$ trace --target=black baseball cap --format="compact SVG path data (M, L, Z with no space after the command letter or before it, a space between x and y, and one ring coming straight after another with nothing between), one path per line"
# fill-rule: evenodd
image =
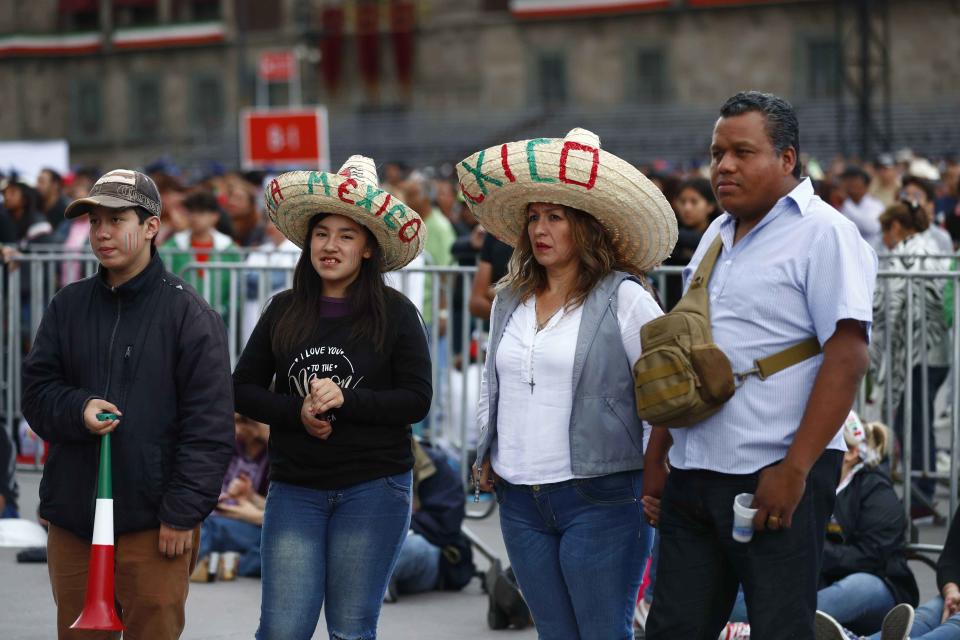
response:
M115 209L141 207L158 218L161 214L161 202L158 189L153 180L143 173L131 170L118 169L111 171L100 177L90 191L87 197L76 200L68 206L65 212L65 218L74 218L88 213L93 206L100 206Z

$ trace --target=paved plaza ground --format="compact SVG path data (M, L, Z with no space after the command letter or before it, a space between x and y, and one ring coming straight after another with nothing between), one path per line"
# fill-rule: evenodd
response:
M531 640L537 637L534 629L502 631L491 631L486 624L486 597L482 592L478 581L474 580L464 591L457 593L434 593L403 597L397 603L384 605L378 635L386 640L470 640L500 638L504 640ZM4 610L0 617L0 640L46 640L55 637L55 613L45 565L16 564L16 549L0 548L0 601ZM230 583L192 584L187 605L187 621L183 639L188 640L216 640L252 638L258 622L260 589L260 580L242 578ZM468 521L468 525L488 547L505 557L496 514L486 519ZM39 473L20 471L19 476L22 495L22 514L36 513ZM921 588L922 600L937 594L933 572L918 562L911 562ZM946 528L923 524L920 528L921 541L941 544L946 534ZM314 638L327 639L322 619ZM481 556L477 564L486 565Z

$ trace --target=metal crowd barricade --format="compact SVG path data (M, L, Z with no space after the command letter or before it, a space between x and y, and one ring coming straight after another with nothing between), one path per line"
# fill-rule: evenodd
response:
M893 435L896 414L894 407L898 399L891 391L893 376L893 354L892 337L895 331L904 331L905 352L903 397L899 409L903 416L903 424L901 465L904 470L903 506L908 522L915 497L913 487L916 479L931 479L949 484L949 511L946 515L948 521L956 511L960 481L960 448L957 437L960 432L960 377L955 369L960 359L960 300L958 289L960 274L954 264L950 270L905 272L883 269L878 273L878 281L903 279L905 298L905 327L892 326L889 296L883 309L885 330L882 337L884 358L888 364L885 379L870 381L883 385L883 400L880 416ZM953 322L943 339L949 341L948 375L945 384L949 384L949 410L950 418L948 440L950 462L948 471L938 471L935 457L931 467L931 448L936 454L936 442L931 440L932 423L938 417L931 414L928 400L937 390L930 387L927 345L930 320L927 315L927 306L922 296L926 294L926 285L931 282L941 289L952 283L954 294L952 304ZM912 466L914 429L923 429L921 439L922 463L917 469ZM917 544L916 540L911 540L910 548L919 551L940 551L942 546ZM921 425L914 424L912 407L916 401L921 403ZM913 371L915 366L920 367L920 389L915 389ZM920 323L919 344L914 334L916 321ZM915 354L919 349L919 365L914 365ZM861 403L858 407L862 412L866 407ZM921 296L916 295L919 286Z
M475 416L486 337L483 320L470 316L469 305L475 267L409 267L395 274L396 287L409 293L419 287L417 276L430 276L431 304L425 315L431 319L426 328L433 364L434 401L428 419L418 428L423 436L444 447L457 461L464 484L469 482L469 465L476 445L477 429ZM97 260L92 253L49 248L14 258L17 269L6 268L0 283L3 322L0 333L0 369L2 376L0 407L7 433L16 438L15 428L20 418L21 372L23 354L35 337L44 309L62 285L61 266L79 264L79 275L87 277L96 272ZM292 252L281 260L272 262L282 252L267 252L262 248L231 251L240 254L241 262L223 262L215 252L209 252L209 261L196 260L197 251L160 249L160 253L169 266L176 255L186 260L179 273L223 316L229 340L231 363L235 365L249 334L271 295L292 285L293 266L300 254ZM926 401L930 394L930 379L926 371L926 349L918 355L922 374L917 389L908 365L903 387L903 407L910 408L916 400L924 403L923 425L915 425L910 410L904 412L902 463L906 469L911 462L913 429L923 428L923 464L904 474L904 510L909 515L914 499L912 490L916 479L929 478L950 484L949 515L955 513L960 480L960 376L954 372L949 376L950 404L949 452L950 471L939 471L930 464L930 450L936 446L926 426L938 416L929 414ZM953 302L954 322L949 332L951 365L960 361L960 294L960 273L953 264L950 271L901 272L885 269L894 256L881 256L879 279L904 279L907 309L905 327L893 327L893 331L904 331L908 362L913 363L915 315L919 323L920 346L925 345L929 322L924 305L914 314L914 290L930 280L953 283L955 293ZM866 379L858 394L856 405L862 416L877 417L893 430L896 399L891 392L892 368L887 366L885 380ZM683 267L666 265L649 276L664 303L668 279L680 277ZM892 354L891 330L880 337L888 363ZM868 385L882 384L884 397L871 400L867 394ZM269 254L268 260L255 263L250 253ZM914 550L940 550L936 546L912 544ZM456 333L460 342L459 354L454 351L453 338ZM881 309L890 328L890 308ZM441 337L441 322L447 324ZM35 465L40 465L39 450Z
M469 298L476 267L406 267L395 275L400 289L409 293L411 279L416 274L430 275L431 305L424 315L430 318L427 328L428 345L431 353L434 402L420 434L426 438L440 443L458 456L460 473L466 483L469 478L469 457L475 445L475 425L470 426L470 398L479 396L479 369L470 369L482 366L480 349L470 348L482 331L482 321L469 315ZM288 267L251 267L243 263L205 262L189 262L179 274L221 313L226 325L232 366L235 366L249 333L241 328L251 326L250 312L259 317L269 298L279 290L264 286L271 273L281 272L287 275L284 289L292 286L292 269ZM256 276L258 286L256 298L244 298L243 283L252 275ZM225 296L221 289L224 273L229 275L229 296ZM453 332L459 333L461 353L454 353ZM458 288L460 292L458 314L452 308ZM452 321L454 317L461 319L456 327ZM445 320L446 324L442 336L440 326ZM454 377L458 383L455 389Z

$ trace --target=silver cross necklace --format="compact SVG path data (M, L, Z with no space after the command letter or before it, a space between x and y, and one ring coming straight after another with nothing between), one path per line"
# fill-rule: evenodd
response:
M556 312L551 316L545 320L543 324L540 324L536 316L536 308L534 305L534 319L535 331L529 352L529 371L530 375L529 380L527 383L530 388L531 396L534 392L535 383L534 374L535 349L536 343L536 337L539 335L541 331L545 330L550 321L556 314Z

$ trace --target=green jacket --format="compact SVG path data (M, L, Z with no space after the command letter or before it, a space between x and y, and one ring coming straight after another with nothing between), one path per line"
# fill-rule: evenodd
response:
M188 271L184 271L189 264L195 261L195 251L190 248L191 232L187 230L176 234L163 244L160 253L169 270L189 283L222 317L226 318L229 309L230 293L230 271L225 269L217 269L209 284L205 281L212 270L206 269L192 268ZM237 251L232 239L224 234L212 229L214 246L209 255L209 262L235 263L242 261L242 255ZM243 290L239 271L235 278L236 286L236 304L239 309L243 301Z

